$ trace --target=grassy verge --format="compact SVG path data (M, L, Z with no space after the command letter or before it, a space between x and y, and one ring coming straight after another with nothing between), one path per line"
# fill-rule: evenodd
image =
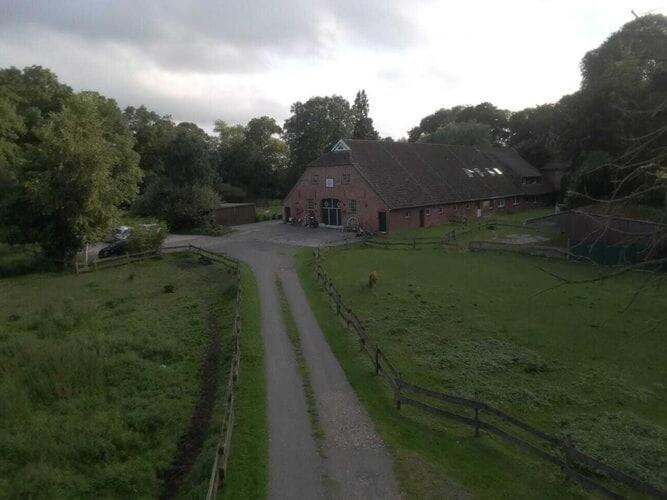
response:
M664 455L664 386L664 346L655 330L640 336L636 329L654 326L665 310L664 298L656 300L656 289L637 299L634 312L601 330L599 325L632 294L638 277L628 277L620 283L561 290L548 298L536 299L531 296L553 279L536 269L536 265L561 266L525 257L490 255L355 249L332 251L327 257L327 268L346 301L367 324L368 332L407 378L429 387L465 394L480 393L480 397L520 417L555 432L573 434L576 443L591 453L600 452L633 473L661 477L660 457ZM469 429L420 415L406 407L397 413L391 402L391 396L359 351L356 340L338 321L314 277L309 251L299 257L299 274L316 316L348 377L395 456L399 479L410 497L432 497L457 485L476 496L516 498L577 496L584 494L575 486L564 481L559 471L485 435L476 440ZM582 266L564 264L558 270L573 276L593 272ZM372 292L367 288L367 273L377 269L381 284Z
M16 276L27 274L34 272L43 272L53 270L54 266L42 255L38 245L9 245L0 243L0 278Z
M160 473L172 463L180 437L187 427L199 392L199 373L202 356L209 343L208 318L214 313L222 333L223 356L230 339L235 282L220 265L204 265L194 256L181 254L87 274L39 274L0 280L0 450L0 490L10 497L157 497L161 490ZM173 293L166 293L164 285L173 285Z
M232 438L232 452L228 464L229 475L220 494L221 498L234 499L238 498L261 499L266 497L268 477L268 436L266 408L266 383L265 379L263 341L261 335L261 313L257 286L253 272L247 265L243 264L241 281L242 291L242 304L241 319L242 331L240 340L241 362L239 370L239 381L236 414L236 422Z
M288 336L293 348L304 390L309 417L319 455L324 457L324 444L325 434L320 422L309 368L305 360L300 335L281 282L277 277L276 282L280 299L282 313Z

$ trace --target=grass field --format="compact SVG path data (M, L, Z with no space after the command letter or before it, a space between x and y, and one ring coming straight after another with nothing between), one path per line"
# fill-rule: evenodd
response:
M36 274L0 280L0 453L0 489L6 497L158 497L162 487L161 478L175 457L180 437L187 429L200 389L200 364L210 341L211 321L219 327L222 353L218 392L224 390L228 367L235 282L218 264L203 265L196 257L182 254L83 275L57 274ZM182 492L200 495L206 489L210 468L210 438L183 484ZM211 432L219 431L222 398L217 396L210 427ZM173 293L167 293L164 285L174 285Z
M667 316L667 280L647 280L647 274L630 274L600 282L567 286L538 294L557 282L538 267L576 279L595 277L598 271L587 266L512 255L459 253L436 250L380 250L360 248L332 251L326 254L326 268L345 301L366 323L371 338L380 345L405 378L426 387L479 398L552 433L571 436L579 448L665 489L667 482L667 391L667 346L664 342ZM319 319L349 377L397 457L397 468L405 487L417 497L430 494L422 485L435 483L444 471L451 482L481 497L531 497L576 496L580 490L565 483L556 469L530 459L489 437L470 439L470 430L432 420L404 408L398 417L387 391L374 386L367 375L368 361L361 358L354 341L330 316L332 312L313 277L309 253L301 255L300 274ZM379 273L379 286L373 290L368 289L368 274L373 270Z

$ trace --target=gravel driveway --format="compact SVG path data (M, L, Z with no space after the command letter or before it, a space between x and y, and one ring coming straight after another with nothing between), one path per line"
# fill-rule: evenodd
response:
M391 458L328 345L308 303L295 271L293 256L300 246L339 245L357 241L354 236L328 229L294 227L273 221L236 227L233 233L222 237L170 236L164 246L192 243L211 251L225 253L247 262L255 270L260 296L267 382L269 442L269 498L360 498L399 498L398 489L393 473ZM321 424L325 434L325 459L318 454L307 410L306 400L295 357L283 322L276 284L276 275L281 279L302 340L306 361L309 367Z

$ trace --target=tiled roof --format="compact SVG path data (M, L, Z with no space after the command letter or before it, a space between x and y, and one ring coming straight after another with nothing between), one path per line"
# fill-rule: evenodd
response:
M349 150L327 152L308 166L326 166L353 165L391 209L444 204L519 195L537 195L552 192L552 188L545 182L541 184L521 184L522 177L537 177L541 175L539 171L524 160L513 149L432 144L353 140L344 140Z

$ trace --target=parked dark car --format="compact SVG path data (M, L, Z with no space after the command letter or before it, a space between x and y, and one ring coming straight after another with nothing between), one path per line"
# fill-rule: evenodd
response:
M103 248L98 252L99 259L122 255L127 253L128 244L127 240L120 240Z

